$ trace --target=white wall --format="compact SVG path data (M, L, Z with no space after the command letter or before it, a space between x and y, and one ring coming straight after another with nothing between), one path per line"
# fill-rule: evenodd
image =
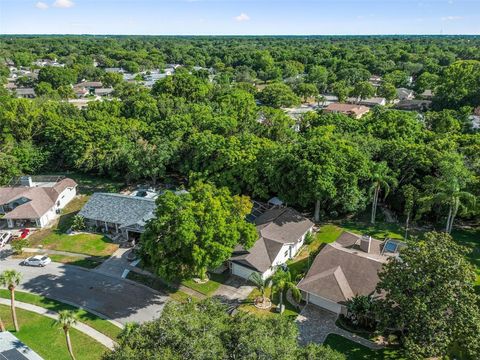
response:
M59 204L57 207L57 203L55 204L56 208L61 209L63 209L76 195L76 187L72 187L74 188L68 188L66 189L60 194L58 200Z
M296 255L304 243L305 237L307 233L311 233L313 226L297 241L293 244L284 244L281 249L277 256L272 263L272 267L268 270L262 274L262 278L265 279L273 275L277 267L286 263L287 261L296 256ZM231 262L231 270L232 274L243 278L248 279L251 273L255 271L248 268L238 264Z
M338 314L343 313L346 311L345 307L333 301L326 299L322 297L307 293L306 295L306 299L308 303L313 304L319 307L335 313Z

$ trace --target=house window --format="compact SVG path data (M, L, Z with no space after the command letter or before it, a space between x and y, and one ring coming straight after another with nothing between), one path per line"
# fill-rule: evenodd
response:
M288 257L289 251L290 250L286 250L284 254L284 257Z

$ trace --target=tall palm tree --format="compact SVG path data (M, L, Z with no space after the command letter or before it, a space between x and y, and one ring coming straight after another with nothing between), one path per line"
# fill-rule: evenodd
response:
M17 333L20 329L18 324L15 306L15 290L16 286L18 286L22 279L22 274L15 270L4 270L0 275L0 284L5 287L10 291L11 307L12 318L14 325L15 330Z
M252 273L249 277L249 279L257 288L261 293L262 301L264 303L266 299L265 294L266 289L271 285L271 280L269 279L265 279L257 272L252 272Z
M395 186L397 182L396 178L391 175L391 171L388 166L386 162L378 162L380 163L375 163L372 169L371 177L372 183L370 191L373 193L372 209L371 218L371 223L375 224L377 206L378 204L379 195L383 188L384 194L384 199L388 196L391 186Z
M277 293L279 292L280 301L279 306L281 310L283 307L283 294L285 290L291 290L292 294L294 298L297 302L301 300L301 294L295 283L291 278L291 273L282 269L279 269L272 278L273 287Z
M445 233L451 233L456 216L460 208L470 209L476 206L476 197L472 194L466 191L462 190L460 183L457 179L450 179L448 180L439 180L436 184L435 188L437 191L433 194L425 197L420 200L429 205L435 204L442 205L446 205L448 208L447 222L445 228Z
M55 324L60 325L64 332L66 337L66 342L68 351L72 359L75 360L75 356L74 356L69 332L72 327L77 323L78 318L77 314L73 311L69 310L63 310L59 312L59 316Z

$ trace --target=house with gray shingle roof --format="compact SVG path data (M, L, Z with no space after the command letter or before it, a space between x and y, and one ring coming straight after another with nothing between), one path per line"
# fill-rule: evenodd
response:
M147 197L126 195L109 193L94 193L79 213L85 220L87 226L91 226L113 234L122 234L125 239L130 240L139 238L140 234L144 232L147 221L154 217L154 213L156 206L155 199Z
M254 219L259 237L251 249L246 250L239 246L235 249L230 261L231 274L247 279L250 277L253 272L257 272L265 279L271 276L279 266L283 265L290 259L294 257L302 246L304 242L306 234L311 232L314 224L294 209L286 207L273 207Z

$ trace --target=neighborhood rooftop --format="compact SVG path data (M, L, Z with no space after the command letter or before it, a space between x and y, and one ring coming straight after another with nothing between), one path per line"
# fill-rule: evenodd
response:
M122 227L133 225L145 225L146 221L153 217L153 213L156 207L154 199L135 196L107 193L94 193L87 203L78 214L87 219L116 224Z
M284 244L293 243L304 235L308 230L312 228L313 223L295 210L287 207L274 207L256 218L255 222L259 238L250 250L246 251L239 246L235 251L234 256L230 259L232 261L263 273L271 267L273 262L277 257Z

